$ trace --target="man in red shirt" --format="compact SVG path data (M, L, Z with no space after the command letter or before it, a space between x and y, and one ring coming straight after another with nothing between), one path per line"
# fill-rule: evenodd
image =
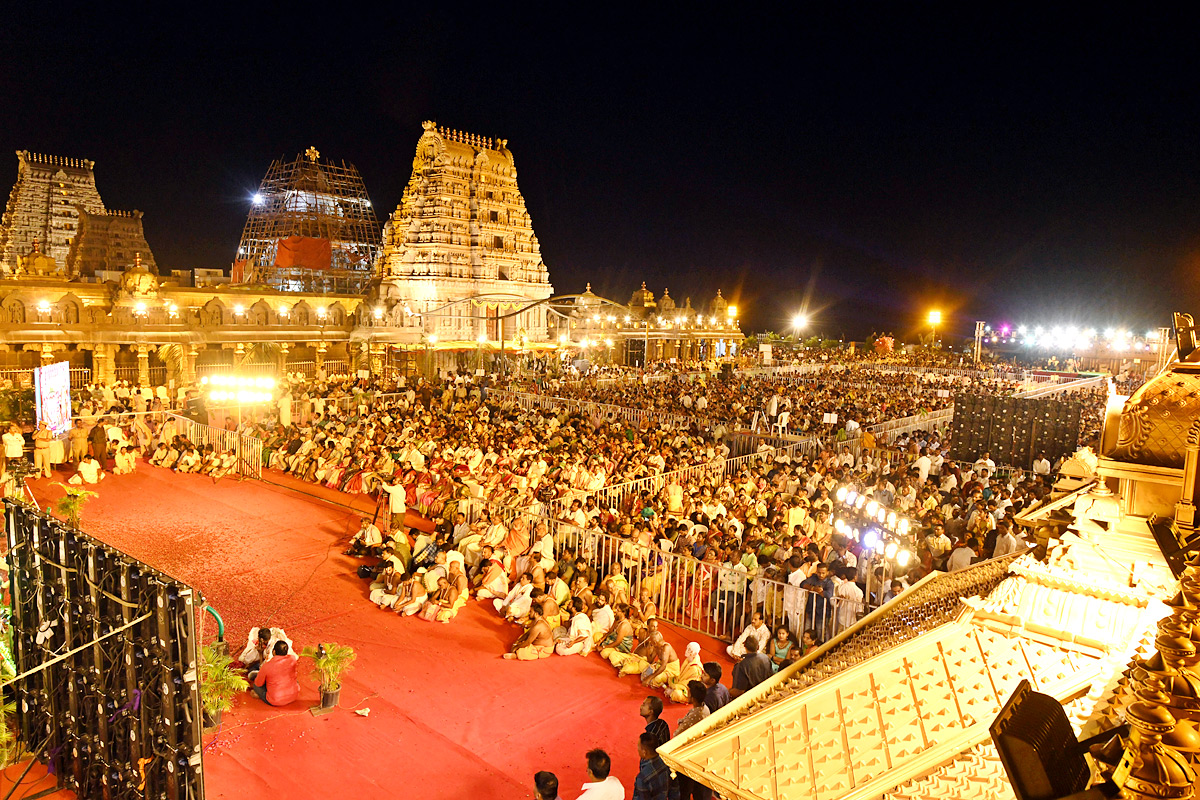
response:
M282 706L290 704L298 698L299 686L296 674L298 655L288 653L288 644L283 641L276 641L273 651L273 657L263 665L258 672L251 690L265 702L273 706Z

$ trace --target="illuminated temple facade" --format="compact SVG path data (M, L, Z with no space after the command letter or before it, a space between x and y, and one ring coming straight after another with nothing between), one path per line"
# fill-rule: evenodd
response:
M246 365L297 372L398 371L409 374L478 366L499 352L544 356L561 353L601 363L712 359L733 353L741 337L733 311L719 292L697 308L641 287L627 302L609 300L590 292L556 298L506 141L454 131L427 121L418 140L411 175L400 202L379 235L365 187L352 165L327 163L313 147L292 162L273 162L250 211L229 284L188 286L176 270L160 270L143 232L141 212L109 212L102 203L90 160L18 152L18 174L0 226L0 380L27 381L32 367L70 360L74 383L121 380L188 385L207 372Z

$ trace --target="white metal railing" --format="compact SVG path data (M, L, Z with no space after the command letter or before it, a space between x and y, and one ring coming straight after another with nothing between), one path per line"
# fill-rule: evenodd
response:
M34 368L7 368L0 370L0 382L9 381L15 386L22 387L32 387L34 383ZM69 367L70 383L71 389L81 389L91 382L91 369L84 367Z
M196 445L210 444L220 452L231 451L235 453L238 460L234 471L246 477L261 478L263 442L256 437L195 422L185 417L172 414L168 415L175 422L177 433Z
M552 536L556 560L569 553L585 558L600 576L611 575L613 564L619 564L631 598L637 598L642 589L648 589L661 619L730 642L742 632L754 611L761 611L772 630L785 625L798 642L804 630L814 629L821 640L829 638L859 620L869 603L811 591L757 573L750 577L744 567L699 560L687 554L672 552L657 544L647 545L593 530L584 530L569 522L469 500L460 503L459 509L471 524L478 522L484 509L505 525L524 524L530 532L531 545L544 533Z

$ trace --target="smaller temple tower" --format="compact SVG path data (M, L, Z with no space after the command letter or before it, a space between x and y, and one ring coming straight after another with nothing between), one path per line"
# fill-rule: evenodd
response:
M370 280L380 241L380 227L361 176L353 163L324 161L314 146L288 163L279 158L272 163L253 201L233 265L232 282L263 285L282 291L326 291L362 293Z

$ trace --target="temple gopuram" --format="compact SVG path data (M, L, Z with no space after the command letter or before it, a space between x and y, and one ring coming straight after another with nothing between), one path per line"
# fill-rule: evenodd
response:
M582 358L597 363L640 364L646 359L696 361L731 354L742 338L735 315L719 293L705 308L678 307L665 290L658 302L644 286L625 304L586 292L555 298L506 140L453 131L426 121L416 147L412 173L400 203L380 232L364 183L353 165L326 161L314 147L294 160L273 162L253 202L232 268L232 282L206 285L198 277L213 271L158 265L144 234L142 212L107 211L101 199L90 160L18 152L18 174L0 226L0 379L27 385L34 367L69 360L74 385L121 380L145 384L189 386L206 373L240 368L313 374L357 371L426 374L520 356Z

